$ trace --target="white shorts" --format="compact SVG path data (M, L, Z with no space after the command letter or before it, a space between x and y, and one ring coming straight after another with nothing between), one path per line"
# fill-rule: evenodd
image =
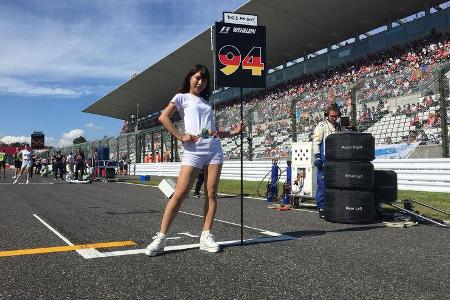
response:
M31 168L32 164L32 163L31 159L30 161L26 160L23 160L22 163L21 169L27 168Z
M187 165L191 166L202 169L205 165L216 164L223 164L223 152L221 151L198 152L193 152L185 150L182 156L181 166L182 165Z
M202 168L206 165L215 164L223 164L223 153L219 139L213 139L209 139L201 140L194 144L184 144L184 151L182 155L182 160L181 165L187 165L192 166L196 168Z

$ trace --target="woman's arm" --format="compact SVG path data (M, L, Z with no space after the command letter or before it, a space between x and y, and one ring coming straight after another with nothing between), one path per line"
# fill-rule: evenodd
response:
M195 142L200 138L197 136L195 136L188 133L182 134L177 130L170 118L173 114L175 112L176 108L175 104L171 102L167 106L163 111L159 117L159 121L161 122L165 129L166 129L178 140L182 142L187 142L191 141Z
M232 127L235 128L230 130L231 131L217 131L216 134L219 138L226 138L234 136L240 134L243 129L243 127L242 123L239 123Z

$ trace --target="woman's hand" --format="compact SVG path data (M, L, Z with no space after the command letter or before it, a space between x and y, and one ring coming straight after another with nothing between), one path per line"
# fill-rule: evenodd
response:
M194 142L194 143L198 141L199 137L198 135L192 135L188 133L184 133L186 134L182 134L180 138L180 141L184 143L187 142Z
M219 136L219 132L215 130L211 130L209 134L211 138L220 138Z

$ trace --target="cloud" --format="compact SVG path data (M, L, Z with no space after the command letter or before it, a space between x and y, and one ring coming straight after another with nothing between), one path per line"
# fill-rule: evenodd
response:
M77 97L89 94L93 93L85 88L63 88L55 86L44 86L34 83L30 83L23 80L11 78L0 78L0 93L27 96L54 96L73 97Z
M81 129L75 129L71 130L69 132L63 133L57 144L57 146L62 147L66 146L73 145L73 140L76 138L85 134L85 131Z
M39 78L45 80L62 80L76 78L115 79L120 80L129 79L131 74L142 71L150 65L156 62L204 30L216 20L221 18L221 11L228 11L239 6L245 0L213 1L202 0L184 1L154 1L27 1L27 5L20 5L21 0L3 4L0 13L0 40L9 41L0 47L0 57L9 59L0 59L0 77L31 78ZM186 14L187 9L192 13Z
M50 136L45 136L45 146L51 146L55 147L57 146L56 139Z
M86 124L85 127L93 130L101 130L104 128L100 126L93 123L94 122L90 122Z
M22 143L26 143L30 144L31 142L31 137L29 136L3 136L5 137L1 137L0 140L2 143L9 144L17 142Z

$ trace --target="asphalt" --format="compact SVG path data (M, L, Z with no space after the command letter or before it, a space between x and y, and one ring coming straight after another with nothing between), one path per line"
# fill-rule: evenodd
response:
M244 238L251 241L243 246L236 242L226 245L221 253L206 253L197 248L169 251L158 257L148 257L140 252L150 242L157 231L167 201L157 188L121 183L68 184L48 178L34 176L28 184L12 185L12 178L0 179L0 254L4 251L63 246L68 244L42 223L38 217L75 245L123 241L133 241L137 245L96 249L101 253L123 253L117 256L86 258L74 251L40 254L0 257L0 299L251 299L448 299L450 282L450 233L448 229L425 225L402 228L391 228L379 223L364 225L335 224L319 219L316 212L302 210L280 211L268 208L266 201L245 198L244 205ZM169 247L196 244L201 230L203 201L190 197L185 201L171 229ZM217 241L238 241L240 237L240 197L221 197L213 230ZM280 233L280 240L270 240L270 234Z

